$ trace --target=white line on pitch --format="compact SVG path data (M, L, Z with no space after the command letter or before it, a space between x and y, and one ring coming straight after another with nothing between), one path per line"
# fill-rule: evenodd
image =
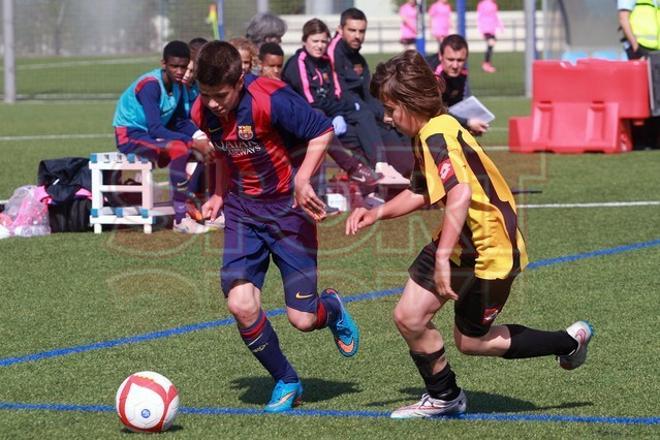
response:
M135 64L150 62L157 60L157 57L144 57L140 58L124 58L100 60L90 60L70 61L46 63L22 64L16 66L16 70L32 70L80 66L99 65ZM5 69L0 68L0 71Z
M615 207L627 207L650 206L656 206L660 205L660 201L634 201L632 202L611 202L589 203L568 203L546 204L525 204L517 205L519 208L526 209L549 208L547 209L568 208L592 208Z
M49 140L72 139L85 139L104 138L108 138L113 137L113 133L94 133L92 134L63 134L41 135L12 136L0 136L0 141L19 141L42 140Z

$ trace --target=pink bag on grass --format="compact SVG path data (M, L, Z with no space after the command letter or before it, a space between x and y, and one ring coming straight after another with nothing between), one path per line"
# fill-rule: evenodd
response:
M37 187L32 185L28 185L17 188L5 206L4 210L0 215L0 238L6 238L10 236L17 236L24 237L48 235L50 232L48 209L46 204L42 202L42 195L40 195Z

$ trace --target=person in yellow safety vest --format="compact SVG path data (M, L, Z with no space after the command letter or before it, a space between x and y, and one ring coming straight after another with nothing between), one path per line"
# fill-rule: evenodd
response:
M660 1L656 0L618 0L618 13L619 23L625 37L623 41L626 52L629 59L638 59L647 56L650 51L660 50Z

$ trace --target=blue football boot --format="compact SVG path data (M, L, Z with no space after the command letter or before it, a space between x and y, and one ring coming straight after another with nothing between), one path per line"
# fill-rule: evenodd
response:
M278 413L288 411L302 403L302 398L303 388L301 382L285 383L281 380L278 380L272 393L270 402L265 406L264 411L270 413Z
M333 334L337 348L342 355L346 357L351 357L355 355L359 348L359 341L360 333L358 328L350 314L344 306L337 291L331 288L325 290L321 293L321 297L331 295L335 296L340 305L341 317L333 324L327 324Z

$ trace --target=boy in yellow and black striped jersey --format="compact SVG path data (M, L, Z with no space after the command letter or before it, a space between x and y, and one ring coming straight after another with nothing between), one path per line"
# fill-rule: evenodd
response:
M454 301L455 318L454 337L457 348L466 354L503 357L509 359L556 355L562 368L575 369L584 363L593 330L586 321L578 321L562 331L541 331L514 324L492 325L507 301L514 278L528 265L525 244L518 227L515 201L510 189L494 164L468 131L446 112L441 97L441 83L416 51L407 51L377 66L371 85L371 93L379 98L399 131L413 138L415 165L410 186L384 205L370 210L359 208L352 212L346 223L346 234L353 234L379 220L399 217L439 201L445 205L444 217L431 243L424 247L409 269L409 278L394 312L394 321L409 347L411 356L425 382L426 390L419 402L398 409L391 414L393 418L431 417L465 412L468 401L446 359L442 336L432 323L433 316L450 300Z

